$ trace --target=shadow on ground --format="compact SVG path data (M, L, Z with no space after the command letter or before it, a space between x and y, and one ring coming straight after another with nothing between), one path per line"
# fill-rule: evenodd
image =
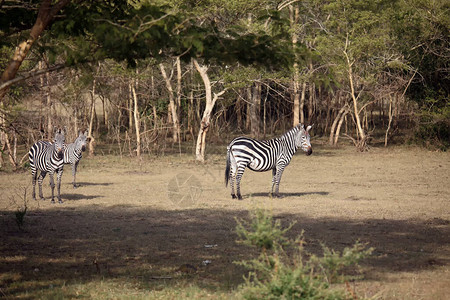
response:
M289 193L285 193L279 192L280 198L289 197L302 197L310 195L320 195L325 196L329 194L329 192L303 192L305 193L299 192ZM260 197L268 197L272 196L268 193L250 193L252 194L244 195L243 198Z
M232 288L241 283L244 270L232 262L252 257L254 253L245 246L236 243L237 236L234 231L236 224L235 218L248 218L248 211L205 209L160 210L124 205L99 209L92 205L77 208L76 210L59 207L49 210L30 211L25 217L23 230L19 230L12 212L0 211L0 274L9 274L0 278L0 287L4 295L14 297L22 293L25 285L28 292L44 288L47 282L57 279L69 284L73 282L87 282L97 278L130 278L141 283L141 287L148 287L148 282L163 276L175 277L182 271L182 266L187 264L197 269L195 273L185 272L183 279L193 280L206 279L210 282L217 282L210 288ZM441 219L431 219L426 221L373 219L349 220L330 218L312 219L299 214L283 214L275 216L284 226L294 221L298 222L289 233L294 237L303 230L308 251L320 254L321 242L334 249L341 250L358 240L376 248L373 258L364 263L376 274L429 269L448 264L446 249L450 242L449 222ZM201 263L207 259L212 263L205 267ZM168 285L177 283L175 279L167 281ZM42 283L27 286L27 282Z

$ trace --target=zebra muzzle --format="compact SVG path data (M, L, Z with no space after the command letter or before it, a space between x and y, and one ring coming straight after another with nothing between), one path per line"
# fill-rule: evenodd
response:
M312 154L312 148L310 147L308 147L306 154L308 156Z

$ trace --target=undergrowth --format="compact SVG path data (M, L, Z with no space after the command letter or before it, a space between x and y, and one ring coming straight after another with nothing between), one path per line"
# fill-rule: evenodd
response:
M295 223L290 224L287 228L283 228L278 220L274 221L271 213L264 210L257 210L251 216L251 221L236 220L238 224L236 228L239 238L238 242L260 249L258 257L248 260L236 262L249 270L248 275L243 277L245 281L240 287L243 298L250 299L357 299L354 290L345 290L334 287L332 283L343 283L354 278L345 274L344 270L351 266L357 267L361 260L371 255L373 249L357 241L352 247L339 252L322 245L323 252L322 256L310 254L305 250L303 232L294 240L288 239L285 235ZM292 254L288 255L285 250L289 247L293 248Z

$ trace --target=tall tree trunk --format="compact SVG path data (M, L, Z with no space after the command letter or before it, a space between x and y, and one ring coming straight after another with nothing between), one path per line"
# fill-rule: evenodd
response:
M208 67L204 66L200 66L197 60L193 58L193 62L203 81L205 89L206 106L201 120L200 127L197 139L196 148L196 160L204 163L205 157L206 139L206 135L208 131L210 124L210 119L212 110L214 107L215 103L220 96L225 93L226 89L222 90L221 92L212 94L211 82L207 73Z
M299 78L299 73L298 56L296 53L293 65L293 83L292 81L293 89L293 126L297 126L300 121L300 98L299 89L300 85ZM295 30L298 24L299 18L299 8L297 4L293 5L291 4L289 5L290 19L290 23L292 34L292 44L295 49L297 44L298 38L296 30Z
M385 139L384 146L387 147L388 141L389 130L390 130L393 118L393 113L392 109L393 103L392 95L389 95L389 108L388 112L389 116L389 120L385 135Z
M250 130L251 126L251 114L252 98L252 94L251 87L248 87L246 90L247 94L247 98L246 115L246 121L245 128L248 132Z
M250 110L251 116L251 131L252 135L256 138L260 138L261 134L260 129L260 117L261 95L261 83L257 82L255 82L252 88L252 98Z
M358 150L362 151L366 150L366 144L367 142L365 133L361 125L361 122L359 114L358 103L357 98L355 94L354 84L353 79L352 66L354 62L351 62L347 52L348 43L348 39L346 39L346 43L344 51L343 51L346 58L347 63L349 83L351 91L351 95L353 102L353 104L355 120L357 128L358 142L356 146L357 146Z
M171 116L173 127L172 134L173 142L178 142L178 139L180 135L180 128L178 118L177 109L174 97L174 93L170 79L167 75L164 65L162 63L158 66L160 66L161 73L165 81L167 90L168 90L169 100L169 108L171 112Z
M136 139L136 154L139 159L141 158L141 147L140 128L140 123L139 112L138 101L134 85L132 85L132 91L134 103L134 107L133 111L135 127Z
M301 96L300 101L300 108L299 106L300 114L300 123L304 124L305 120L304 113L305 97L307 85L306 79L305 78L302 84Z
M329 141L329 145L334 145L335 137L334 137L336 132L337 132L336 128L338 124L338 123L341 119L341 117L343 114L347 109L346 105L345 107L344 105L339 111L334 120L331 127L330 132Z
M95 139L92 135L94 119L95 111L95 90L96 80L94 76L93 84L91 92L91 99L90 118L88 131L89 145L89 157L93 157L94 156L95 148Z

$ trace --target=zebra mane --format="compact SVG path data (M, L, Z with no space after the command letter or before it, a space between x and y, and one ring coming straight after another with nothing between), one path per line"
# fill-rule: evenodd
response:
M289 130L280 137L277 139L289 138L287 137L293 136L302 131L303 130L304 132L304 129L303 124L299 123L299 124Z

